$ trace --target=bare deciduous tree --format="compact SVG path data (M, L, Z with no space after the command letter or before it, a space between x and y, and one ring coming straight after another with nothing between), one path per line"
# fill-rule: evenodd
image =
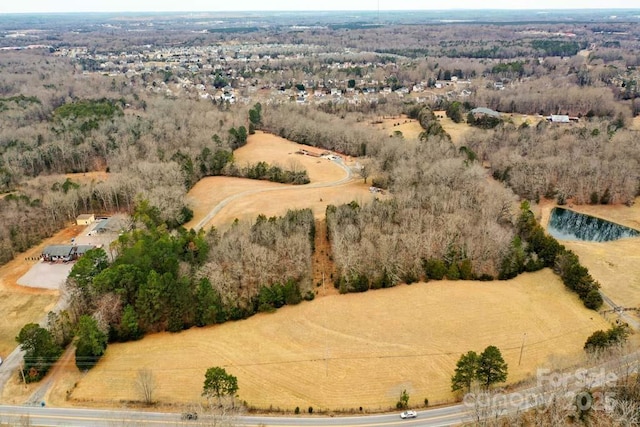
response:
M153 398L157 388L157 383L154 375L151 369L147 368L143 368L138 371L135 382L135 386L142 400L145 404L150 405L154 402Z

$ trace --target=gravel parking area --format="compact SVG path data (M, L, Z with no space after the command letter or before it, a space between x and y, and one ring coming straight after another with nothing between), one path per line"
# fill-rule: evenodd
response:
M34 265L29 270L29 271L17 280L17 284L29 287L48 289L59 289L61 285L65 282L68 275L73 267L74 262L60 263L52 263L41 261L34 261ZM111 230L101 233L93 232L100 222L100 220L89 225L74 238L70 241L61 241L56 243L59 244L92 245L103 248L109 257L112 258L112 254L109 249L109 244L118 237L117 229ZM120 215L115 217L115 223L118 228L124 221L124 216Z
M17 283L24 286L49 289L59 289L62 284L64 283L74 264L73 262L65 263L50 263L42 261L39 261L24 275L18 279Z

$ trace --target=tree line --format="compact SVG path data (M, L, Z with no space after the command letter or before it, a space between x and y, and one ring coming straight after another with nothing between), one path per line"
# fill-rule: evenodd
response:
M486 184L486 173L479 164L476 154L471 149L457 149L441 127L432 111L425 107L420 110L414 109L411 114L418 119L425 130L417 141L407 141L391 137L371 160L373 182L382 181L392 194L390 199L380 200L361 206L355 202L338 206L328 206L326 216L337 273L333 283L342 292L358 292L428 279L475 280L509 279L525 271L534 271L548 266L559 274L566 286L578 294L588 308L597 309L603 304L597 284L572 252L568 251L538 225L526 202L522 204L520 214L514 218L511 207L514 200L511 192L503 187Z
M587 268L581 265L577 255L563 246L553 237L545 233L544 229L538 224L532 212L528 200L521 203L521 210L517 222L517 235L513 238L508 251L502 261L499 274L499 279L509 279L525 271L535 271L545 268L551 268L561 279L567 288L576 293L586 307L593 310L598 310L603 304L602 296L598 290L600 285L589 273Z

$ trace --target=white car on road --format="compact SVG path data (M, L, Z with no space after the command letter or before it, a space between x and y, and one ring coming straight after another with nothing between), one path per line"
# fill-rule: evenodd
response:
M412 410L407 410L409 411L405 411L400 414L400 418L404 419L411 418L416 418L417 416L417 412Z

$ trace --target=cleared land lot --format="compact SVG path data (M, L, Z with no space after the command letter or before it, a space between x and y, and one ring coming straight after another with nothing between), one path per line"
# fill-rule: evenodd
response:
M286 307L272 314L261 314L246 320L174 334L156 334L134 343L110 345L105 356L96 367L80 380L71 395L72 402L106 404L138 399L133 383L137 370L145 366L154 371L158 382L157 397L161 402L199 402L204 373L210 366L223 366L239 380L239 398L261 408L278 407L292 410L295 406L334 409L363 407L369 410L386 409L394 405L403 389L408 391L414 405L428 397L431 403L451 401L450 378L459 355L469 350L481 351L488 345L498 345L509 364L510 382L517 381L535 373L535 368L541 365L552 367L581 360L584 341L595 330L609 326L600 316L584 308L576 296L567 292L555 275L547 270L503 282L434 282L356 294L328 296L293 307ZM67 389L57 387L57 402L62 403ZM521 366L517 363L525 333L526 337Z
M407 139L417 139L423 130L418 121L414 119L409 119L406 115L402 115L395 118L380 118L381 123L375 123L374 126L378 129L387 131L390 136L396 131L402 132L403 137Z
M439 117L439 121L442 126L446 132L450 135L454 144L459 145L462 141L465 134L471 130L479 131L479 129L473 128L466 124L466 116L463 117L463 121L460 123L456 123L449 118L447 116L445 111L434 111L435 115Z
M295 143L271 134L258 132L248 138L248 144L234 152L234 159L239 166L262 161L288 169L295 168L306 170L311 181L311 185L301 185L297 186L245 179L225 177L208 177L201 180L187 194L187 203L194 211L194 218L184 226L188 228L196 226L212 209L229 197L234 197L211 221L204 225L205 229L212 225L219 226L230 223L235 219L251 221L260 213L270 216L284 214L288 209L311 208L318 218L323 217L327 204L341 204L355 200L363 203L372 200L373 196L362 179L354 177L352 181L335 186L313 187L339 181L346 177L345 170L331 160L321 158L295 154L300 148L319 153L324 151ZM347 164L351 163L350 159L344 159Z
M73 182L83 184L97 183L107 181L112 175L109 173L102 171L92 171L94 172L76 173L43 175L26 181L24 185L27 187L32 185L37 187L43 185L44 182L49 186L54 183L63 184L67 178Z

